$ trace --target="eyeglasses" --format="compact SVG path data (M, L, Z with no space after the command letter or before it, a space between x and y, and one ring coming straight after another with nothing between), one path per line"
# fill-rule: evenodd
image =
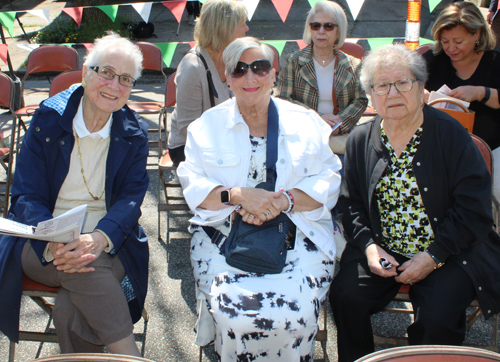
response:
M263 77L268 75L272 67L271 61L264 59L260 60L257 60L249 64L239 61L236 66L232 73L230 74L231 78L240 78L244 76L248 73L248 69L251 69L256 76Z
M408 92L412 90L414 82L418 79L402 79L392 83L382 82L371 85L371 87L377 95L381 96L386 95L390 92L391 86L394 85L397 90L401 93Z
M310 27L311 30L315 31L319 31L322 26L326 31L333 31L338 25L334 23L330 22L323 23L317 22L311 22L313 23L309 23Z
M93 70L101 77L108 80L112 80L115 76L117 76L120 84L127 87L131 87L135 86L136 82L136 79L128 75L122 75L118 74L109 68L103 67L105 68L100 68L99 66L96 66L92 67L88 67Z

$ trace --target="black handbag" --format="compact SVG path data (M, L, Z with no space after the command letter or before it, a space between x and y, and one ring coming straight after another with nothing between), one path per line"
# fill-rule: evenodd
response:
M289 242L289 232L294 226L289 217L281 212L276 218L265 222L259 226L249 224L243 221L240 215L236 214L231 230L223 246L227 264L244 271L268 274L279 274L283 269L285 264ZM278 115L275 103L271 100L269 105L266 161L267 171L267 181L259 184L255 188L262 188L269 191L274 191L276 178L277 143L278 135Z

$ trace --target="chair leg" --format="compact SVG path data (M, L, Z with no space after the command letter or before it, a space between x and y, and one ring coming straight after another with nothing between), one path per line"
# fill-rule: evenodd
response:
M199 362L202 362L203 358L203 348L201 345L199 348Z
M15 353L16 343L12 341L10 341L9 350L9 357L8 361L10 362L14 362L15 357Z

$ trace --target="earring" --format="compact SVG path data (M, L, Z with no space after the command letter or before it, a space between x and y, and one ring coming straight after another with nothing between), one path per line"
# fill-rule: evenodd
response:
M476 47L479 46L479 42L477 39L475 43Z
M86 86L86 80L84 79L83 78L81 84L84 89Z

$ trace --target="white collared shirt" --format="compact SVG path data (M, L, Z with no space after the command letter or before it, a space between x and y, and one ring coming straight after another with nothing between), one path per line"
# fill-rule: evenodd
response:
M74 118L73 125L76 132L80 139L89 136L92 138L96 138L100 137L106 139L109 137L111 128L112 114L110 116L108 120L102 129L98 132L90 133L85 124L83 116L83 96L76 114Z

